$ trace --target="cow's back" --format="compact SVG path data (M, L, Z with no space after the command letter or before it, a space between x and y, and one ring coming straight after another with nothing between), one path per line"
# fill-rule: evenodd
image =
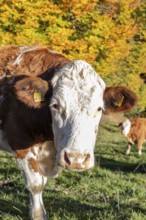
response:
M131 120L130 118L131 126L130 131L128 135L129 136L134 136L132 137L137 139L140 138L146 139L146 118L132 118Z
M59 68L71 61L59 53L58 53L47 48L36 46L28 47L24 47L9 46L5 47L1 47L0 50L0 77L7 76L23 74L24 75L31 75L36 76L41 75L41 78L43 78L47 80L50 80L54 74L54 71Z

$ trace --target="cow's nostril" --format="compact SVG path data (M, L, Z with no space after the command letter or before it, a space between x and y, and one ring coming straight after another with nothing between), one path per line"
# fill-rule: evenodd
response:
M85 163L89 161L90 157L90 154L89 153L85 155L85 159L83 163L85 164Z
M71 163L69 159L66 151L65 150L64 156L64 160L67 165L70 165Z

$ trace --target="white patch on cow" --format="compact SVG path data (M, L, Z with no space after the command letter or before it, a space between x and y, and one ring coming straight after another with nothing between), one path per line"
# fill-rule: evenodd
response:
M130 149L127 149L126 153L127 157L130 153Z
M9 145L7 140L5 138L3 132L4 131L0 129L0 149L5 151L12 152L12 151Z
M138 150L138 155L141 156L142 155L142 151L140 150Z
M53 94L50 106L52 114L53 122L53 127L55 143L57 147L58 157L58 161L64 148L68 152L69 150L73 150L82 154L86 152L90 154L90 163L88 163L88 169L94 165L94 157L93 152L95 144L96 139L97 127L101 118L102 113L102 109L104 109L103 94L105 87L105 83L101 78L93 69L90 65L83 61L78 60L71 62L64 67L56 73L52 80ZM77 157L77 161L79 162Z
M121 131L123 135L127 136L129 132L131 127L131 123L129 119L127 119L122 123L121 127Z
M39 185L40 186L45 184L45 182L42 178L42 175L38 172L37 172L32 168L30 163L29 162L30 159L34 159L35 161L37 159L37 155L35 155L30 151L28 151L28 154L24 157L26 158L21 159L17 159L20 167L21 168L24 173L25 171L25 176L24 176L28 182L27 181L27 186L30 190L35 187L37 190L37 185L39 189Z
M34 155L31 151L28 151L28 154L22 159L17 159L20 167L22 171L22 173L28 189L30 193L31 203L30 210L30 214L33 220L34 219L46 219L46 214L45 209L43 204L42 195L42 191L47 182L47 177L42 176L41 173L37 172L32 168L30 162L29 164L30 159L32 159L36 160L37 156L38 155Z

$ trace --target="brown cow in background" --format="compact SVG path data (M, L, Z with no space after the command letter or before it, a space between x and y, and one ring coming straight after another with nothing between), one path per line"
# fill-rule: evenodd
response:
M135 144L136 143L138 147L138 155L140 156L142 153L142 146L144 142L146 139L146 118L133 118L131 119L127 119L120 124L122 134L123 134L127 137L128 141L128 148L126 152L126 155L128 155L130 154L131 146Z

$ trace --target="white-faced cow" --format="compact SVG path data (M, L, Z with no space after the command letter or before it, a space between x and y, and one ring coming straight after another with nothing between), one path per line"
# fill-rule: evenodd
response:
M16 158L22 171L25 182L30 194L30 215L32 220L43 220L47 219L42 197L42 191L47 181L47 177L56 177L60 168L76 171L82 171L94 167L94 149L98 127L101 117L102 111L113 112L123 111L129 109L135 105L136 101L136 97L133 92L124 87L106 87L104 82L101 77L97 74L89 64L82 60L71 61L61 55L51 51L46 48L34 47L5 47L1 48L0 63L0 67L2 79L0 81L0 97L1 145L4 148L10 147Z
M126 152L126 155L128 155L130 154L131 146L135 144L136 142L138 149L138 155L140 156L142 153L142 146L144 142L146 139L146 118L134 118L130 119L127 119L120 124L122 134L127 137L128 141L128 148Z

